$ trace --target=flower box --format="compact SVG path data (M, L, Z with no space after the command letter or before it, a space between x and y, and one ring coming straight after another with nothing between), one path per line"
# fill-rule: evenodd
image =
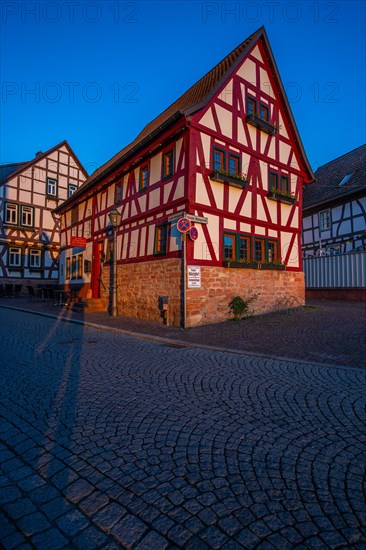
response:
M296 200L296 198L295 197L283 195L279 193L270 191L267 195L267 198L280 202L291 205L295 204Z
M274 270L285 270L286 268L285 264L273 263L248 262L243 262L232 260L226 260L223 262L223 266L229 268L247 268L251 269Z
M285 270L286 268L287 267L283 264L273 264L270 263L266 264L260 264L261 266L260 268L263 270Z
M223 262L224 267L233 268L242 268L257 269L259 265L255 262L243 262L232 260L227 260Z
M247 115L245 119L247 123L252 125L270 135L274 135L278 132L278 128L267 121L262 119L254 114L249 114L251 115Z
M230 185L235 187L245 189L248 185L248 181L244 178L238 176L227 174L222 173L217 171L213 171L215 172L211 173L210 178L214 181L221 183L226 183Z

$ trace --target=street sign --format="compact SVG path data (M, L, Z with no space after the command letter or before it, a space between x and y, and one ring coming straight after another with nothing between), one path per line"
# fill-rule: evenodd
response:
M84 237L71 236L71 239L70 244L72 247L85 248L86 248L86 238Z
M195 241L198 237L198 229L196 227L192 226L190 230L189 235L191 239L191 240Z
M182 233L186 233L190 230L191 226L191 221L185 217L183 217L179 219L177 223L177 229Z
M185 213L184 211L180 211L172 214L168 216L168 222L172 222L177 220L183 217L185 217Z
M208 223L208 219L207 217L191 215L188 214L187 213L186 218L192 222L193 222L201 224L206 224Z
M200 266L188 266L188 288L201 288L201 270Z

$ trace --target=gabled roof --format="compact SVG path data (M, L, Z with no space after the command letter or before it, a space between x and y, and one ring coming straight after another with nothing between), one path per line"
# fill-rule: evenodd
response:
M92 187L110 172L124 162L158 135L168 128L183 116L189 116L200 109L204 108L230 77L258 41L262 40L268 55L268 59L278 84L282 98L284 108L291 122L295 141L297 142L299 153L303 161L304 168L309 175L309 181L313 181L313 174L305 153L277 67L264 27L263 26L239 45L211 70L159 115L144 127L134 141L120 151L93 173L74 194L56 209L60 211L75 201L86 191Z
M11 177L17 176L30 167L41 160L45 158L56 150L63 146L66 146L70 153L74 158L77 163L78 163L86 178L89 177L83 166L75 154L66 140L64 140L58 144L47 151L43 153L38 153L36 157L30 161L3 165L0 166L0 185L4 183ZM14 169L7 170L6 167L14 167Z
M0 184L4 181L12 174L25 166L30 161L24 161L26 162L21 162L9 164L0 165Z
M324 205L329 202L338 201L343 199L347 199L352 195L366 189L366 144L365 144L337 158L318 168L315 174L316 181L311 185L305 187L303 195L303 210L314 208L318 205ZM344 184L340 185L346 176L350 176Z

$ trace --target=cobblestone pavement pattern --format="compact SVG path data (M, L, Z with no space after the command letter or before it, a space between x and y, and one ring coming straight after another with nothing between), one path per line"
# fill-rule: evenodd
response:
M1 543L5 549L116 548L159 550L167 548L210 549L366 548L365 468L366 464L365 408L365 370L281 361L151 342L31 314L0 308L0 395L1 399L0 456Z
M155 337L173 339L191 344L205 345L267 355L308 361L326 364L359 367L366 367L366 302L326 301L308 301L306 306L259 316L254 316L239 322L228 321L223 323L203 325L187 329L171 326L167 327L162 324L139 319L134 319L121 316L111 317L108 313L102 312L84 314L67 308L54 307L53 302L30 301L25 297L13 299L0 299L0 306L21 308L80 321L93 323L136 333L144 333Z

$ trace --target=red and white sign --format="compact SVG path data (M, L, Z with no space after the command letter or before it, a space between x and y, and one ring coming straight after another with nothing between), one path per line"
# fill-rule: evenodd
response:
M71 238L70 245L73 247L82 248L86 248L86 238L84 237L71 236Z
M187 233L191 228L191 222L188 218L184 217L183 217L179 219L177 223L177 228L180 232L185 233Z
M189 237L194 241L198 238L198 229L194 226L192 226L189 233Z

